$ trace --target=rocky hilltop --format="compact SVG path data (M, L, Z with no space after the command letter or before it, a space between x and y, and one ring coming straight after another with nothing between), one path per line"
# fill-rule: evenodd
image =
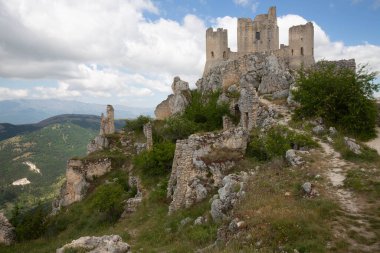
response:
M172 84L173 93L155 108L156 119L141 116L134 120L127 120L124 129L115 131L113 106L107 105L106 114L101 116L99 134L87 145L87 156L71 158L67 163L66 177L57 198L46 216L35 216L37 210L29 214L38 224L39 239L31 244L41 246L40 239L47 242L41 252L55 251L112 252L226 252L380 252L378 211L380 206L379 198L380 160L379 154L338 124L334 125L326 115L299 116L296 111L303 105L296 98L300 80L326 68L331 78L344 73L357 82L355 60L314 63L313 54L308 55L307 69L295 69L295 63L302 66L301 60L306 57L290 58L278 53L290 53L295 43L280 50L252 50L243 54L234 54L228 50L229 56L223 58L223 51L213 52L207 57L222 57L208 62L206 73L196 83L196 89L191 90L187 82L176 76ZM271 8L268 14L260 15L256 21L270 21L270 28L276 30L275 8ZM291 33L310 31L312 24L291 28ZM5 220L3 225L9 239L13 229ZM15 222L18 234L25 229L22 222ZM43 237L57 239L53 243ZM23 247L16 244L11 250ZM18 216L12 220L26 219ZM208 29L208 35L214 32Z

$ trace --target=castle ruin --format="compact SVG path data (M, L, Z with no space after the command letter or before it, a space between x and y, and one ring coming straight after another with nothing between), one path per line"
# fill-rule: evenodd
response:
M107 114L107 115L105 118L103 113L101 114L100 131L99 135L103 136L103 135L116 133L115 132L114 117L114 109L112 105L107 105L107 110L106 108Z
M293 26L289 30L289 46L279 45L279 29L277 24L276 7L270 7L268 13L257 15L253 20L249 18L239 18L237 26L237 52L232 52L228 46L228 31L219 27L215 32L212 28L208 28L206 32L206 62L203 76L208 73L210 69L222 61L231 60L235 60L240 57L252 53L266 53L274 55L286 62L290 69L296 69L302 66L308 67L314 64L314 29L313 25L310 21L304 25Z

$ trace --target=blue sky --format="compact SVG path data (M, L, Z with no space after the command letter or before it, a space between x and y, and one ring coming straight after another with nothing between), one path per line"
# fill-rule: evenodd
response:
M166 0L159 1L143 0L83 0L79 1L61 0L50 1L38 0L0 0L0 100L20 98L44 98L73 99L78 101L117 104L144 107L154 107L171 92L170 88L173 77L178 75L193 87L197 79L201 76L204 64L205 30L208 26L229 28L229 42L232 50L236 49L236 17L253 17L258 14L266 13L270 6L277 6L278 23L280 28L280 42L287 43L287 28L313 20L315 27L315 53L317 59L329 59L356 58L358 63L368 63L372 70L380 71L380 0L349 0L321 1L309 0L303 1L289 0L285 1L265 0Z

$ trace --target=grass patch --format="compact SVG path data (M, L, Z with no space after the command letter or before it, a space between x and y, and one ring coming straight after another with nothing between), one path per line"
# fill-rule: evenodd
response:
M333 145L334 149L340 153L344 159L355 162L370 162L368 163L376 162L380 161L380 158L376 150L372 149L365 145L357 141L357 142L361 147L361 154L356 154L349 149L346 145L344 141L344 136L340 135L339 135L334 138L334 142Z
M375 199L380 197L380 174L378 170L362 169L354 168L356 169L351 169L347 172L346 177L344 181L344 186L353 190L357 192L364 193L367 195L369 194L370 195Z
M309 172L305 171L294 170L283 166L281 167L275 162L262 167L249 182L246 197L235 210L235 216L247 223L247 230L237 239L232 241L226 248L222 247L209 252L246 252L277 252L281 249L284 252L293 252L294 248L301 252L326 252L326 245L332 235L330 224L333 217L337 215L337 206L335 202L328 198L321 191L321 196L313 199L304 198L299 188L305 180L307 180ZM285 192L289 192L290 196L285 196Z

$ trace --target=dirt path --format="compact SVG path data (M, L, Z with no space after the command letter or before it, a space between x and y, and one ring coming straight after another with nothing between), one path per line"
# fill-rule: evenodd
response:
M378 154L380 154L380 129L378 126L376 129L377 135L378 136L374 139L370 141L365 143L365 144L374 149L377 150Z
M336 221L333 228L334 229L335 237L348 243L350 250L347 252L380 252L380 243L376 241L376 235L372 230L369 219L373 218L365 214L365 202L356 197L354 193L344 188L343 187L347 170L356 166L355 164L346 161L342 159L339 153L335 151L329 143L326 143L319 140L319 143L323 150L324 161L322 161L323 170L330 183L329 190L338 201L341 207L343 212ZM367 242L376 242L371 244Z

